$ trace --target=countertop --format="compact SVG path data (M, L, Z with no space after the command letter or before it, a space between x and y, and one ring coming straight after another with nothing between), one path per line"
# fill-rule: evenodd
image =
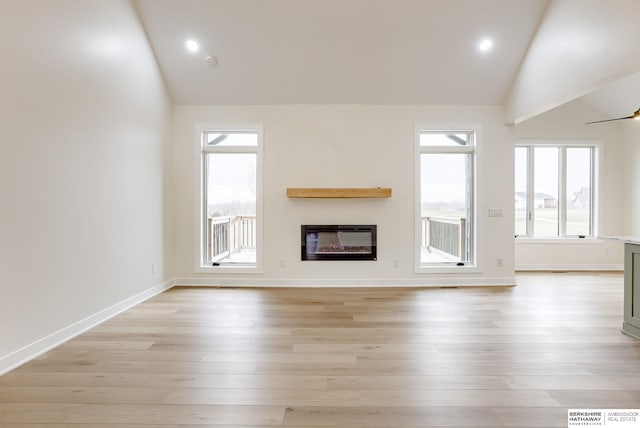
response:
M635 244L640 245L640 237L638 236L598 236L598 238L603 239L621 241L625 243Z

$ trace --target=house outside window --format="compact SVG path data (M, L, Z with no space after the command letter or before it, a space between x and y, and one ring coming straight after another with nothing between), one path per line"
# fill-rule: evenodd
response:
M243 268L255 270L260 268L261 252L261 156L262 128L258 125L257 126L207 127L200 130L200 162L202 174L201 185L199 239L200 244L198 270L205 268L222 270L226 268L238 271Z
M597 145L577 142L574 144L520 143L515 146L515 236L525 238L593 238L595 234L596 167Z
M474 266L475 241L474 204L475 156L476 132L469 130L431 130L418 127L416 134L417 157L416 164L416 193L417 219L416 256L418 273L424 268Z

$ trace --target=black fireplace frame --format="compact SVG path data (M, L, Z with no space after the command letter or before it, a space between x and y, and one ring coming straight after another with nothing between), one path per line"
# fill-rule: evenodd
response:
M318 260L332 260L351 261L360 260L377 261L377 225L301 225L301 261ZM321 254L307 252L307 233L317 233L318 232L367 232L371 233L371 251L366 253L359 253Z

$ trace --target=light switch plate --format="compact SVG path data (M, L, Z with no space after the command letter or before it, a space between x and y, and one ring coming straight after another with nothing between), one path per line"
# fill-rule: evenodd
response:
M503 216L502 209L500 208L489 208L489 217L501 217Z

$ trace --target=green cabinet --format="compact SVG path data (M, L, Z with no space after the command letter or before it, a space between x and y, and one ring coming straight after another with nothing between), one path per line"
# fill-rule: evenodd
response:
M640 339L640 245L632 243L625 243L624 280L624 319L622 331L627 334Z

